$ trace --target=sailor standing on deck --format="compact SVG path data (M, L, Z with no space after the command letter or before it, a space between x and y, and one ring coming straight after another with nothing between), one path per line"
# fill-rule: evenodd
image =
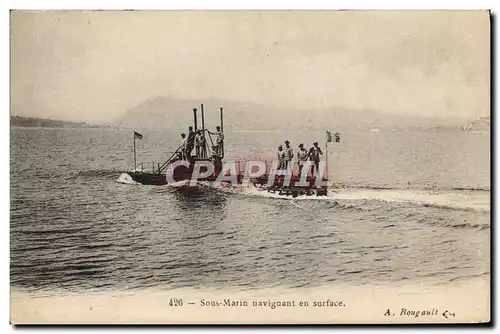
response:
M181 159L184 160L186 159L187 153L187 139L185 133L182 133L181 135L181 139L182 138L180 147L181 151Z
M204 152L205 144L205 138L202 131L200 130L199 129L196 133L195 139L196 155L199 158L204 158L205 156Z
M215 145L217 148L217 155L220 156L222 155L222 151L223 147L224 136L220 126L216 126L216 132L210 132L210 134L212 134L216 135L216 145Z
M193 150L194 146L195 138L196 134L193 130L193 126L189 126L189 131L187 139L187 147L186 151L187 155L186 159L190 159L192 150Z
M287 139L285 142L285 147L284 151L285 155L285 161L284 159L285 165L285 169L288 165L288 163L292 161L294 156L293 151L294 150L290 147L290 143Z
M321 155L323 155L323 153L318 145L318 142L314 142L313 145L314 146L310 148L309 153L309 157L310 159L313 163L313 173L318 173L319 169L320 154ZM314 168L315 166L315 170Z
M297 158L299 169L299 178L302 173L303 166L307 160L308 156L308 151L305 149L303 144L301 142L298 147L299 149L297 153Z
M283 146L281 145L278 146L278 151L277 155L278 159L278 170L281 170L285 168L286 167L285 160L285 151L283 151Z

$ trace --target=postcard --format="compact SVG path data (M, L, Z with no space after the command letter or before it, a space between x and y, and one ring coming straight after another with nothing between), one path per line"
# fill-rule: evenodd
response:
M10 15L11 106L10 115L10 258L11 324L423 324L490 323L491 276L490 39L490 11L284 11L47 10L41 11L11 10Z

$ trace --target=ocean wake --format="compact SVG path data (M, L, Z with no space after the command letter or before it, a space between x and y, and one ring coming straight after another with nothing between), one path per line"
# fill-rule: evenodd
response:
M389 203L399 203L423 207L428 207L445 210L453 210L468 211L482 213L490 213L490 192L476 189L439 190L372 188L359 188L353 187L347 188L333 187L329 187L328 196L311 196L303 195L295 197L271 193L263 189L255 187L251 184L247 186L235 186L225 183L217 183L202 181L183 180L163 186L169 188L197 188L213 190L227 194L236 194L245 196L278 199L282 200L305 201L347 201L351 202L362 201L377 201ZM117 182L128 184L140 184L133 180L131 176L126 173L119 175Z
M375 200L387 202L391 202L404 203L427 207L432 207L440 209L445 209L480 212L486 213L490 213L490 198L489 193L480 193L474 192L466 193L462 191L431 191L409 190L359 190L337 191L330 191L328 197L337 200Z
M431 207L444 210L452 210L469 211L483 213L490 213L490 198L489 193L480 193L474 192L466 193L463 191L445 191L441 192L435 191L403 190L374 190L352 189L347 190L329 189L328 196L308 196L304 195L295 197L270 193L265 190L250 186L246 187L215 186L208 183L202 183L197 186L211 188L226 193L237 194L248 196L258 196L258 197L297 201L333 201L338 202L347 201L351 202L358 201L379 201L389 203L400 203L414 206Z

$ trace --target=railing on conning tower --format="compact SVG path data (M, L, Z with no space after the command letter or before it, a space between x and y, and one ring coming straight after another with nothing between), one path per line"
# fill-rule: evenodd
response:
M172 154L162 165L158 167L157 173L160 174L164 169L168 167L169 164L177 160L177 158L182 149L182 145L178 147Z
M221 146L214 145L214 141L212 139L212 133L205 128L204 113L204 106L205 105L201 104L201 128L203 135L205 139L204 147L202 151L202 156L196 158L208 158L212 157L215 153L212 148L213 147L217 146L217 150L216 154L219 159L224 159L224 137L220 145ZM182 144L172 154L161 166L158 163L157 173L159 174L166 169L169 165L175 161L179 160L180 153L182 153ZM195 133L198 129L197 108L193 108L193 126ZM222 135L224 136L223 109L221 106L220 111L220 126ZM191 156L187 158L190 160L193 157ZM210 141L210 145L209 145L208 141ZM187 157L181 157L184 159Z

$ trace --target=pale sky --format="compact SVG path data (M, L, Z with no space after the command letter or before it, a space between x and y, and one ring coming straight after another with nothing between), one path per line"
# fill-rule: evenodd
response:
M104 121L111 120L151 97L164 96L183 98L213 97L290 108L367 108L392 113L443 117L452 116L472 118L489 115L490 102L490 25L488 12L414 11L402 12L308 11L241 12L89 11L41 12L11 12L11 103L13 111L18 114L59 119L72 119L88 121Z

